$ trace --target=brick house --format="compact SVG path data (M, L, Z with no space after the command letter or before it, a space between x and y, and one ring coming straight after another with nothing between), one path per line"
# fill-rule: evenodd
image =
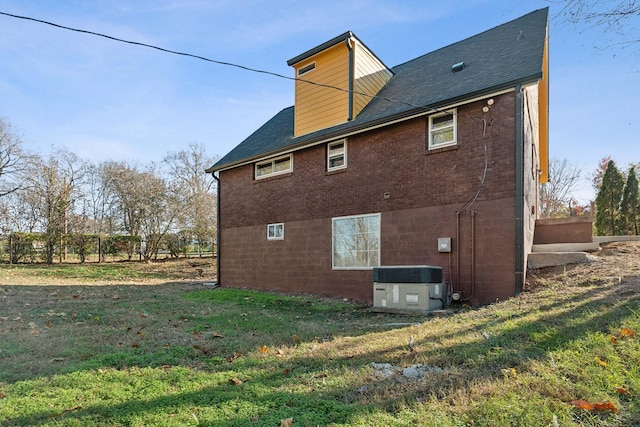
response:
M206 171L217 177L219 185L219 283L224 286L347 297L371 303L373 266L418 265L440 265L449 290L472 304L483 304L519 294L525 279L527 257L532 244L539 184L547 181L548 155L548 11L547 7L390 69L350 31L287 61L295 73L295 105L281 111Z

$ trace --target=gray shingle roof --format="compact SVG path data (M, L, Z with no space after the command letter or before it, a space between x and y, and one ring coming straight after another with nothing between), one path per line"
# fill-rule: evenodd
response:
M394 76L388 83L355 119L349 122L297 137L293 136L294 106L282 110L206 171L213 172L252 160L332 138L339 138L343 135L407 117L432 109L536 80L542 78L544 49L547 32L548 8L543 8L474 36L424 55L392 68ZM452 73L452 65L464 62L464 70Z

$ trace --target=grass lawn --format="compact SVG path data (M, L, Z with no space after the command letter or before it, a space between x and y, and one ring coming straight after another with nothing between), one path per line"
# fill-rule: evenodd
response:
M606 247L595 264L538 272L522 296L476 309L460 307L441 317L411 317L371 312L368 308L339 300L209 287L202 283L215 269L205 261L185 261L125 266L129 270L117 280L101 266L87 266L85 270L0 266L0 409L0 426L281 426L640 426L640 333L640 243Z

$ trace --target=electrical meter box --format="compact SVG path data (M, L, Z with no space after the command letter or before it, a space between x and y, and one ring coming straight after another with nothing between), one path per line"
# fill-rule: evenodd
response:
M445 300L445 288L442 278L442 268L437 266L400 266L378 267L373 269L373 290L374 308L386 311L406 311L425 312L442 308Z

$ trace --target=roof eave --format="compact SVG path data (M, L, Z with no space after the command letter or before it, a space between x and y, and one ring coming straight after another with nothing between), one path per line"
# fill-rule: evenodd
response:
M346 40L347 37L353 36L353 33L350 31L346 31L345 33L341 34L330 40L291 59L287 61L287 65L291 66L302 61L311 57L331 47Z
M207 173L212 173L232 168L258 160L258 159L270 157L281 153L295 151L303 147L334 139L338 139L346 136L400 121L414 117L418 115L436 112L453 104L457 104L480 97L513 88L518 85L524 85L539 81L542 77L542 71L532 75L497 85L481 90L465 94L465 95L444 100L422 107L415 108L396 114L373 120L331 132L309 137L299 137L297 142L278 149L260 153L256 155L238 160L233 162L220 165L215 165L204 171Z

